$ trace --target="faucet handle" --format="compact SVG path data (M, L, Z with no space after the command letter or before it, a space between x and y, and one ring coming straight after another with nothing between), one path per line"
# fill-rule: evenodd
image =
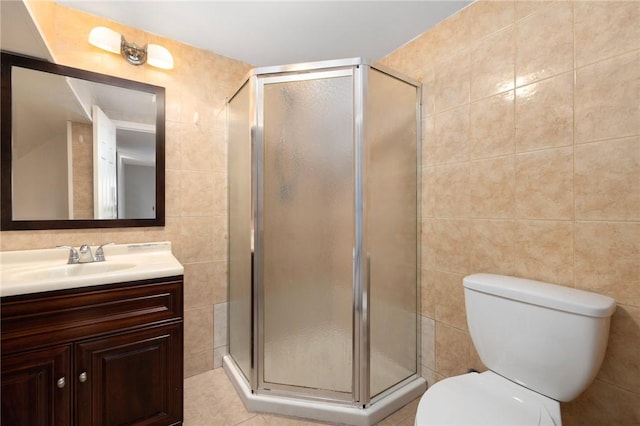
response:
M75 264L79 263L80 258L78 252L74 247L65 245L60 245L55 247L60 248L65 248L69 249L68 265L69 264Z
M95 262L101 262L106 260L104 254L103 246L115 244L113 242L109 242L101 245L96 249L95 256Z

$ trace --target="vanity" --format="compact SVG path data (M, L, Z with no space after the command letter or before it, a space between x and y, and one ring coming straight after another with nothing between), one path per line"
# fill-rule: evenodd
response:
M183 417L183 267L172 254L170 242L135 244L121 244L80 249L75 254L67 248L0 252L0 424L10 426L72 425L85 426L134 424L155 425L181 425ZM34 56L50 57L45 43L36 51L21 41L38 42L37 37L25 37L19 32L5 37L4 28L31 29L29 35L38 33L23 2L13 2L2 9L3 37L0 65L0 207L0 231L161 227L165 224L165 88L61 65Z
M69 250L64 248L1 252L0 317L1 425L119 425L124 424L181 425L183 417L183 267L171 253L171 243L156 243L111 245L104 248L105 261L68 265Z

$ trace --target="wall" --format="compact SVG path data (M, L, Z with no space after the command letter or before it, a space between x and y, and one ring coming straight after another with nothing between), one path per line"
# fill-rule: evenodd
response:
M463 373L470 367L481 367L467 329L461 280L465 274L485 271L527 277L606 294L619 302L612 321L607 356L594 384L574 402L562 405L564 424L640 424L640 176L640 2L585 2L484 1L475 3L383 59L383 63L424 82L423 115L422 310L425 340L423 344L423 373L429 381Z
M94 215L93 208L93 127L89 124L76 122L72 122L71 127L73 174L73 209L74 219L93 219Z
M0 249L5 250L46 248L61 244L80 246L83 242L97 244L109 241L120 243L171 240L175 254L185 267L185 377L212 369L214 356L214 305L226 302L226 262L227 240L226 191L225 97L231 94L250 67L246 64L170 40L117 24L46 1L27 1L28 4L55 58L57 63L166 87L166 227L146 228L0 232ZM158 70L145 65L138 67L128 64L120 56L101 51L87 43L89 31L97 25L107 26L123 34L128 41L133 41L140 45L151 42L166 46L174 56L175 68L169 71ZM199 123L194 123L194 113L199 114Z
M152 165L144 165L123 163L122 167L123 171L124 189L123 200L124 198L124 213L125 217L146 217L153 218L155 215L155 197L151 194L155 194L155 167ZM154 191L148 191L148 188L154 188Z
M37 220L43 218L57 218L64 219L68 217L68 177L66 172L67 168L67 147L66 134L62 132L36 144L29 152L18 157L14 155L13 161L14 167L14 187L19 195L15 195L13 208L15 217L24 220Z

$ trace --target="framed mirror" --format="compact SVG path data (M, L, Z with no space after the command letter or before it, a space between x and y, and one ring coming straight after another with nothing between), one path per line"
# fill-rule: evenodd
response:
M1 52L0 163L1 230L67 229L155 226L164 226L165 216L165 88L55 64L37 59Z

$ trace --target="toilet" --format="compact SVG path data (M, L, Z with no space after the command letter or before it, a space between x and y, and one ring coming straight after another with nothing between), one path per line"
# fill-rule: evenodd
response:
M440 425L556 425L561 425L560 403L572 400L588 387L597 374L605 354L611 316L615 310L615 300L609 297L567 287L525 279L491 274L473 274L463 279L467 319L470 335L481 360L489 370L482 373L474 372L445 379L430 387L420 399L415 422L417 426Z

